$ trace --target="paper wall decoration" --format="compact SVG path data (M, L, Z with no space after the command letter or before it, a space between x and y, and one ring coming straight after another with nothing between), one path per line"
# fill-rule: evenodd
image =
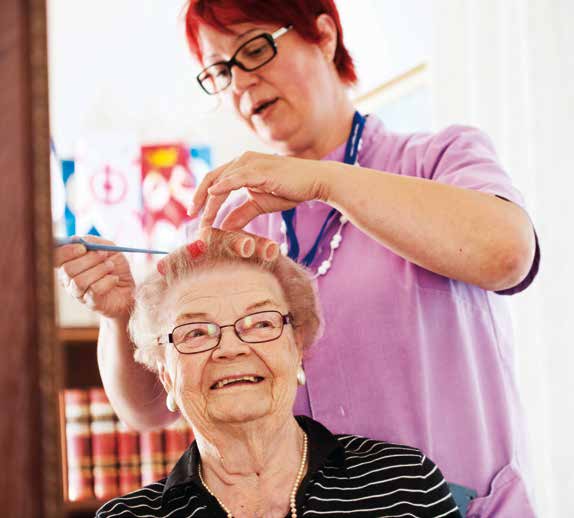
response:
M139 178L139 145L135 136L129 133L107 131L88 134L77 142L75 160L75 189L72 210L76 217L76 233L80 235L86 234L93 225L102 236L115 242L136 247L147 245L142 232L140 183Z
M62 236L91 234L100 235L124 246L153 248L172 250L187 240L189 222L186 213L196 186L212 168L210 146L189 146L179 143L172 143L141 146L134 134L123 132L96 131L84 135L77 143L73 159L61 160L53 147L52 160L52 209L55 235ZM140 279L148 272L153 258L143 255L128 256L136 278Z
M191 202L196 183L190 168L190 152L186 146L178 143L171 144L149 145L141 147L141 167L144 231L153 245L162 249L172 249L182 244L185 238L185 231L184 222L188 219L186 213Z

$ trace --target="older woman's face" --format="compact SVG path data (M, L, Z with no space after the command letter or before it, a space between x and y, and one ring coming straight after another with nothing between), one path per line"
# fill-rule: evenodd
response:
M291 412L296 390L296 372L301 358L291 325L285 325L282 335L274 341L255 344L244 343L236 335L232 327L223 328L219 346L213 350L189 355L181 354L171 345L165 350L165 374L182 412L198 427L206 429L219 422L243 422L267 416L271 418ZM165 314L171 327L193 321L207 321L222 325L232 324L238 319L253 312L271 310L286 314L288 310L280 285L272 275L249 266L233 265L194 275L192 279L182 282L170 292L165 308ZM220 381L241 380L223 385ZM256 383L244 379L257 379Z
M278 52L274 59L261 68L251 72L243 71L236 66L232 68L232 84L219 95L230 100L240 118L265 141L284 153L308 146L308 140L316 138L322 127L321 122L331 108L330 93L335 92L335 83L338 79L333 63L326 58L321 47L304 41L293 28L277 40ZM223 33L204 26L200 30L200 39L205 67L219 60L228 60L242 43L264 32L272 33L281 27L275 25L243 23L229 26L232 34ZM257 110L263 103L268 106L261 110Z

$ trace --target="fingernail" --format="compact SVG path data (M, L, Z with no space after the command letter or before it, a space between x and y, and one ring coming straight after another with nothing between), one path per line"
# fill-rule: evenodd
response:
M80 256L85 254L86 253L86 249L84 245L77 245L75 246L74 247L73 252L75 256Z
M196 208L194 204L192 203L188 209L187 211L187 215L190 217L192 217L196 212Z
M113 261L109 260L106 260L104 263L105 267L109 270L113 270L115 265L114 265Z
M206 245L203 241L199 240L196 241L191 243L186 246L187 249L193 259L194 259L200 256L204 253L206 249Z
M117 285L118 284L120 280L119 276L115 275L117 276L113 276L115 284Z

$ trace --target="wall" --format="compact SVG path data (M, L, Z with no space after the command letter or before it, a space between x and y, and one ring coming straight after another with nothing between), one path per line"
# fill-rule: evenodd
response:
M214 149L216 162L229 160L245 149L264 149L254 137L243 131L238 121L229 116L225 107L216 108L213 99L202 93L194 78L198 71L187 50L181 13L182 0L121 0L101 0L94 2L63 0L49 0L49 28L50 100L52 133L60 156L72 156L77 138L87 131L105 129L134 133L141 142L181 140L191 143L218 143Z
M568 446L574 434L574 382L571 374L574 358L572 345L574 304L571 295L574 286L572 224L574 217L571 139L574 114L574 37L570 27L574 16L574 3L570 0L480 0L436 0L435 53L432 60L435 81L442 86L434 95L436 119L440 124L462 122L475 125L487 131L494 141L502 163L524 195L541 244L540 272L532 287L519 295L511 297L515 331L515 364L530 435L533 470L532 475L539 514L543 517L572 515L571 505L565 495L574 494L574 476L571 468L574 458Z
M429 59L433 35L433 29L430 23L432 8L431 2L423 0L356 0L338 0L337 4L339 9L343 26L344 38L356 65L360 82L354 94L359 95Z
M96 129L111 129L134 133L141 141L174 140L213 144L215 162L220 163L231 159L247 149L265 151L265 147L236 120L225 106L216 107L214 100L200 90L195 79L198 69L186 47L182 14L183 0L121 0L100 0L96 2L64 0L48 0L51 129L59 154L63 157L72 156L76 141L83 133ZM428 23L430 4L422 0L401 0L400 5L392 0L338 0L346 42L355 59L361 83L352 95L358 95L425 60L429 52L431 29Z

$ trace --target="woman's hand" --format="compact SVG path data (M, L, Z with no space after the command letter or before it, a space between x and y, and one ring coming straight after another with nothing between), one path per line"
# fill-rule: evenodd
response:
M85 247L79 243L60 246L55 249L54 256L54 263L57 269L59 282L67 292L89 308L103 316L111 318L119 318L129 314L133 301L134 281L128 263L123 254L119 253L100 251L87 251ZM113 244L112 242L93 236L84 236L84 240L105 244Z
M201 209L205 206L200 227L212 226L220 208L231 192L244 187L247 188L248 199L229 213L222 223L221 228L227 230L239 230L260 214L280 211L289 209L304 201L326 198L325 163L318 161L289 157L284 157L252 152L246 152L238 158L210 172L198 187L193 198L193 204L189 212L190 217L196 217Z

